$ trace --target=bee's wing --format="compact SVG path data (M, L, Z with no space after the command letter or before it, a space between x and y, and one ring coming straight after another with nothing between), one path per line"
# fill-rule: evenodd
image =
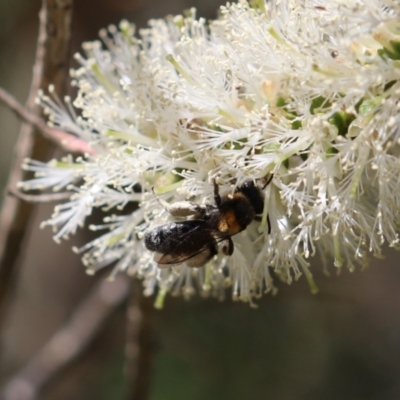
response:
M193 252L184 254L180 254L168 253L167 254L157 253L154 256L154 260L156 261L160 268L166 268L174 265L178 265L184 262L196 259L196 264L192 266L201 266L205 264L214 254L214 253L210 247L205 246L195 252Z
M186 261L190 261L190 265L196 267L202 266L214 256L217 252L217 242L225 238L217 239L214 236L214 231L209 228L204 221L199 220L195 225L193 219L190 222L192 226L190 230L181 234L175 234L166 239L170 242L163 246L164 247L168 248L168 251L161 253L156 253L154 256L154 260L159 264L160 268L182 263ZM190 221L185 221L181 223L184 224Z

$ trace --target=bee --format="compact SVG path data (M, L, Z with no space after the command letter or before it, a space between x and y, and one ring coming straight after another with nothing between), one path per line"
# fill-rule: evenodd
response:
M202 205L186 201L169 204L164 200L157 198L165 210L175 217L192 217L184 221L171 222L157 227L144 235L144 245L150 251L155 252L154 259L158 264L159 268L165 268L185 262L190 267L202 267L218 253L218 244L223 241L227 242L222 248L223 253L230 257L234 251L234 244L231 237L246 229L253 220L259 220L264 208L264 195L262 191L271 181L273 177L272 175L261 189L251 180L245 182L235 190L233 194L228 194L223 196L219 195L219 185L214 181L214 199L215 205ZM268 228L268 234L272 230L267 216Z

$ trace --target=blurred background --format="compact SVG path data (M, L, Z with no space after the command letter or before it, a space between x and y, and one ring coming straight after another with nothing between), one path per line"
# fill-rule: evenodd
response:
M265 296L254 310L245 304L209 299L194 298L190 302L168 297L163 311L153 309L154 298L141 301L146 326L141 339L147 359L141 363L148 369L149 380L142 376L143 393L134 398L157 400L240 400L244 399L313 400L394 400L400 398L400 281L399 254L387 248L385 260L372 260L371 269L350 273L344 269L339 276L332 264L330 277L324 276L316 259L312 269L321 292L312 296L304 277L290 286L280 285L277 296ZM0 334L2 352L0 356L0 387L8 384L70 319L92 288L106 276L107 271L95 277L87 276L78 256L71 252L72 245L81 245L89 240L86 232L81 232L68 242L58 245L52 241L50 229L39 231L39 223L50 215L53 205L38 206L31 224L30 236ZM123 301L108 317L78 357L45 382L38 398L48 400L107 400L128 398L129 385L126 381L127 365L125 355L130 330L127 324L127 302ZM0 0L0 84L24 104L29 89L37 35L40 0ZM200 17L215 18L220 2L211 0L79 0L74 3L72 54L79 51L82 41L95 40L99 29L126 18L136 23L138 28L145 27L148 19L179 13L190 7L197 7ZM0 188L4 190L20 123L10 111L0 104ZM25 400L22 394L5 400Z

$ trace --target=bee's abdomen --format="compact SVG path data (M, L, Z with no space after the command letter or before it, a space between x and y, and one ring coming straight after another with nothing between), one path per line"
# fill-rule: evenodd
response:
M144 239L145 246L148 250L153 251L157 251L161 244L163 240L163 235L161 231L159 230L154 230L145 234Z
M193 229L193 225L196 226L198 225L198 221L192 220L194 221L186 221L182 223L171 223L157 227L151 231L145 234L144 239L145 246L148 250L153 251L161 252L161 253L170 251L170 249L180 244L181 239L184 235L189 233Z
M166 241L168 239L177 232L177 226L174 222L170 224L160 226L145 234L144 241L146 248L151 251L162 251L162 246Z

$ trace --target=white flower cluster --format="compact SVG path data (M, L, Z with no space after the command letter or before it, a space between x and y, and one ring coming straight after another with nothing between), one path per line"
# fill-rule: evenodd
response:
M224 298L227 286L232 288L233 298L248 301L274 289L271 273L288 283L304 274L315 292L308 259L318 252L325 264L353 269L356 263L365 265L367 254L380 255L384 242L397 247L400 216L400 7L398 0L285 0L259 1L250 4L243 1L222 8L218 19L209 23L195 17L194 9L184 16L150 21L149 27L135 36L134 27L125 21L100 33L102 41L84 44L85 57L77 56L81 66L71 74L79 93L72 106L69 99L63 104L53 96L40 95L51 124L90 143L94 154L43 163L28 160L24 167L36 173L33 179L20 183L23 189L71 190L70 200L56 207L52 218L43 224L54 227L56 240L66 238L86 223L87 216L97 207L105 212L104 224L90 228L106 232L79 250L90 273L112 263L117 271L124 271L144 279L145 293L149 295L158 289L158 307L166 293L190 295L195 292ZM273 180L265 189L264 215L261 223L255 221L244 231L232 237L236 247L232 256L218 255L202 268L190 268L184 264L160 270L143 243L144 233L172 219L151 191L153 186L158 197L170 203L187 199L203 204L213 204L213 179L217 180L222 192L231 192L245 181L262 179L273 174ZM267 212L272 228L270 235L266 225Z

